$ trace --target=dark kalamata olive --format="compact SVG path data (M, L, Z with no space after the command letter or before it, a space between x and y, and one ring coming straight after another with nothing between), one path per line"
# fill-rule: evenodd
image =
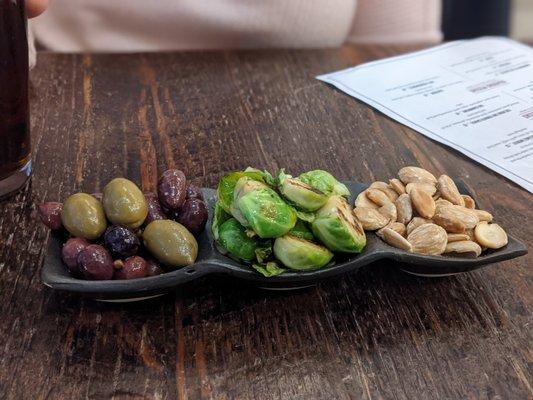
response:
M148 276L155 276L164 273L164 271L160 265L154 260L149 259L148 261L147 259L148 272Z
M98 200L98 201L102 202L103 196L104 195L100 192L98 192L90 194Z
M148 214L144 222L144 225L148 225L151 222L155 220L161 220L168 219L159 202L157 195L154 193L144 193L148 207Z
M204 198L200 188L192 184L187 185L186 195L186 199L196 198L201 200L204 201Z
M47 202L39 205L38 207L38 211L41 221L50 229L54 230L58 230L63 227L61 219L61 213L63 206L63 204L59 202Z
M69 238L65 243L62 248L62 258L69 271L75 275L79 273L78 260L78 256L80 252L90 245L89 241L83 238Z
M192 234L196 236L205 229L206 222L208 218L208 214L206 206L204 202L196 198L192 198L185 201L185 202L180 210L179 215L177 221L187 228Z
M112 279L114 272L113 260L110 254L103 246L93 244L88 246L78 254L78 262L80 273L85 279L92 280L107 280Z
M126 259L123 264L122 268L114 270L114 279L135 279L144 277L148 276L148 265L146 261L142 257L138 256L134 256Z
M164 172L159 179L157 190L160 204L165 208L171 210L177 210L182 206L185 200L187 184L185 175L182 171L175 169L171 169Z
M140 240L133 230L119 225L112 225L105 230L104 237L104 246L110 251L113 256L120 258L124 258L132 256L136 254L140 245Z

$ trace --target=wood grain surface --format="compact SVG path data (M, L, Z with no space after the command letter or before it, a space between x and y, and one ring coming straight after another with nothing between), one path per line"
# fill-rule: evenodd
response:
M172 166L180 168L198 185L213 186L224 172L250 165L273 170L284 166L294 174L317 167L329 170L340 178L366 182L391 177L403 165L420 165L436 173L446 172L469 183L481 203L513 235L532 245L532 196L512 183L467 158L387 118L363 104L314 79L315 75L410 50L391 47L346 47L334 50L278 51L116 55L71 55L41 54L31 77L34 175L30 186L0 206L0 399L533 399L533 359L532 338L533 278L530 255L452 278L426 279L409 276L388 261L372 265L357 274L328 281L311 288L290 292L267 292L230 279L210 277L176 289L175 293L150 301L128 305L98 303L46 289L39 276L49 232L35 220L35 202L62 199L74 191L96 192L114 176L126 176L153 190L158 172Z

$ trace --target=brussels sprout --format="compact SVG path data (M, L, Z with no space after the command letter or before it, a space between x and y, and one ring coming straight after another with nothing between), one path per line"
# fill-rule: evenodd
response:
M303 221L304 220L298 219L296 224L293 229L289 232L290 235L295 236L299 238L312 241L315 239L312 232L311 231L308 227L308 225Z
M294 209L282 200L279 194L262 182L255 181L248 177L243 177L237 182L234 192L234 200L231 209L233 216L246 227L250 227L260 238L275 238L283 235L293 228L296 223L297 217Z
M270 277L274 276L279 275L286 271L285 269L279 267L277 263L273 261L262 264L260 264L254 263L252 266L256 271L260 273L266 277Z
M343 184L338 181L335 177L328 172L323 170L315 170L304 173L298 177L303 182L315 188L329 196L330 195L339 195L347 197L350 195L348 188Z
M231 215L226 212L218 201L215 204L214 209L214 213L212 223L212 233L215 240L218 241L219 239L219 229L220 225L230 218L231 218Z
M227 213L231 213L230 208L234 198L234 190L237 183L239 179L245 176L258 181L263 181L263 173L257 169L247 168L244 172L240 171L236 171L228 173L220 179L217 191L218 198L221 206Z
M247 236L245 229L235 218L231 218L220 225L218 232L219 238L219 242L223 248L227 250L230 255L237 259L249 262L253 261L255 259L256 255L255 251L258 246L258 242L256 238L251 238Z
M350 207L344 198L340 196L331 196L328 201L317 213L316 219L312 224L312 230L315 236L327 247L333 251L352 253L360 253L366 244L366 237L363 229L359 223L354 217Z
M273 250L276 257L287 267L296 270L311 270L320 268L329 263L334 255L325 247L318 245L307 240L290 235L286 235L275 239Z
M259 240L259 242L258 246L255 250L256 258L259 263L266 263L271 257L273 252L272 249L272 241L269 239L265 240Z
M315 211L322 207L326 202L328 198L328 195L310 185L307 184L296 178L294 178L290 175L286 175L282 169L278 175L279 189L282 195L298 208L307 211Z

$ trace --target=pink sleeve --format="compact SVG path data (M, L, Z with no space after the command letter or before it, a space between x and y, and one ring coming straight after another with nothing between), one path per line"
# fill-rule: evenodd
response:
M347 39L348 42L367 43L421 43L438 42L442 40L442 36L440 28L441 14L441 0L358 0L357 8L351 31Z

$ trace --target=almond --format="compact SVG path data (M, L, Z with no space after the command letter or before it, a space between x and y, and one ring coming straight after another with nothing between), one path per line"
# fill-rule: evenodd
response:
M371 230L369 231L380 229L387 225L390 221L390 219L384 216L377 210L372 208L364 207L357 207L354 209L354 213L357 219L361 224L364 230Z
M397 210L395 205L391 203L388 203L379 208L378 211L387 218L388 218L390 222L395 222L397 219Z
M431 196L434 196L437 191L437 189L435 185L428 183L410 183L406 185L406 191L409 195L413 188L417 188L427 193Z
M476 207L476 204L474 200L471 196L467 195L461 195L462 197L466 208L473 209L477 208Z
M367 190L365 190L358 195L355 201L355 207L373 208L376 209L380 207L373 202L369 200L366 194L367 194Z
M389 185L384 182L378 181L373 183L370 186L370 188L375 189L373 188L380 190L385 193L391 202L393 202L397 199L398 195Z
M394 190L395 190L398 195L401 195L406 193L405 187L404 184L398 179L394 178L389 180L389 186Z
M406 224L412 219L413 215L413 211L410 196L407 194L401 194L395 202L395 204L397 211L397 221L401 223Z
M441 175L438 180L437 187L443 198L449 201L453 204L463 206L465 205L463 198L459 192L455 183L449 176L445 175Z
M447 232L441 227L434 224L424 224L415 229L408 235L407 240L412 246L413 252L418 253L432 255L439 255L444 252L447 244Z
M508 238L506 232L497 224L490 224L485 221L481 221L475 228L474 232L475 238L477 243L483 247L491 249L498 249L504 246L508 243Z
M450 243L460 241L469 241L472 239L471 238L468 234L464 233L448 233L447 237L449 238L447 239L448 243Z
M433 222L442 227L451 233L464 233L466 229L474 228L480 220L473 211L464 207L453 205L442 205L437 208L434 216L433 217Z
M458 241L452 242L447 244L444 253L452 255L458 255L462 257L469 256L473 257L477 257L481 254L482 250L480 246L476 243L472 241L468 240Z
M388 244L394 247L402 249L411 252L412 250L412 245L402 236L397 232L389 228L384 228L379 231L379 236Z
M367 198L376 204L381 207L382 206L386 204L391 203L391 201L387 195L380 190L372 188L368 188L366 192L366 196L369 197Z
M405 184L412 183L431 183L436 184L437 180L433 174L426 170L421 168L412 166L408 166L403 168L399 170L399 177L401 181Z
M427 192L423 191L418 188L412 188L410 195L411 201L413 208L418 214L420 216L424 218L431 219L435 213L435 202L431 196Z
M444 198L440 198L436 200L435 199L436 208L438 209L440 206L453 205L452 203L447 200L443 199Z
M485 221L490 222L494 219L493 218L492 214L488 212L483 210L478 210L474 209L472 210L477 216L480 222L481 221Z
M392 222L388 224L383 228L381 229L387 228L391 229L396 232L400 234L401 236L405 236L406 234L406 227L404 224L397 222ZM378 230L377 234L380 235L379 231Z
M407 224L406 228L406 232L408 236L413 230L422 225L432 223L432 221L431 220L419 217L415 217Z

